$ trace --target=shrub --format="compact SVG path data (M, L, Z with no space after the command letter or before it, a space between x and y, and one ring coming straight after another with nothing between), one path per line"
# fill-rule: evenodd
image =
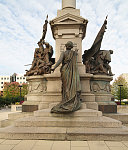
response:
M0 108L6 106L17 103L18 101L19 103L24 101L24 97L18 97L20 96L16 97L0 97Z

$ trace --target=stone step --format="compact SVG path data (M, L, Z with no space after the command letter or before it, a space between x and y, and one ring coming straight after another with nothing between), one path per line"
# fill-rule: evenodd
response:
M29 113L19 112L14 112L16 113L12 113L8 114L8 119L6 119L0 120L0 128L6 127L14 124L14 120L25 117L32 116L33 116L33 113Z
M111 118L105 117L101 116L103 117L82 117L84 118L80 117L81 118L77 117L73 117L75 118L69 117L62 118L58 117L38 117L32 116L34 117L28 117L19 119L15 122L15 126L20 127L90 127L95 128L95 127L99 128L103 127L110 128L118 128L122 126L122 124L121 122Z
M68 117L66 116L71 117L79 117L94 116L102 116L102 112L100 111L88 109L81 109L72 113L68 114L62 114L50 113L51 109L42 109L44 110L39 110L34 112L34 116L39 117Z
M14 113L8 114L8 119L10 120L14 120L25 117L32 116L33 116L33 112L18 112Z
M124 124L128 124L128 113L119 113L115 114L109 113L111 114L104 114L104 116L112 118L120 121Z
M9 139L24 139L31 140L29 139L36 140L42 139L47 140L60 140L79 141L83 141L87 140L92 141L108 140L115 141L119 140L120 141L126 141L128 138L128 128L127 128L123 126L120 128L84 128L86 127L78 128L71 128L45 127L17 127L11 126L3 129L0 129L0 138Z
M7 119L2 119L4 120L0 120L0 128L3 128L11 125L12 123L13 122Z

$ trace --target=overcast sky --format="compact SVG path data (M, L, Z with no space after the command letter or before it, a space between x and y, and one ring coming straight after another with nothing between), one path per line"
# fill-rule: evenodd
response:
M0 0L0 75L10 75L15 72L19 74L25 73L25 69L29 69L23 65L27 64L31 64L33 58L34 50L37 46L37 42L38 42L42 35L42 27L47 14L49 15L49 20L54 19L57 15L57 9L61 9L61 0L46 0L48 1L42 0ZM77 9L80 9L82 17L88 19L88 23L86 35L85 39L83 41L83 51L90 48L93 42L105 19L106 15L108 15L108 28L105 33L101 49L106 50L110 50L110 49L114 50L114 54L112 56L112 63L111 61L112 70L116 77L123 73L128 73L128 13L128 0L77 0ZM49 25L46 39L55 49L55 42L52 36L51 30Z

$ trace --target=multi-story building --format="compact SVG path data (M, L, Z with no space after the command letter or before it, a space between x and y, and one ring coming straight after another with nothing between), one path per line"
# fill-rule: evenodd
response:
M25 77L22 75L16 75L16 82L18 82L20 84L26 83L26 77Z
M10 82L10 76L0 76L0 91L3 91L4 86L3 88L5 82Z
M14 73L11 77L10 75L10 82L18 82L20 84L26 83L26 77L23 76L25 75L19 74Z
M12 76L0 76L0 95L2 95L4 86L5 81L6 82L17 82L22 85L24 83L26 83L26 77L23 76L25 75L22 75L14 73Z

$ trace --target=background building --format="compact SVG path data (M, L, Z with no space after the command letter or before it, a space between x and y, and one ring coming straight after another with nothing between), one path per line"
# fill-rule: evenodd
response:
M26 83L26 77L23 76L25 75L19 74L14 73L11 77L10 75L10 82L18 82L20 84Z
M10 82L10 76L0 76L0 91L3 91L4 86L3 88L4 85L4 82Z
M19 74L14 73L12 76L0 76L0 95L4 94L3 93L4 85L5 82L17 82L21 85L24 83L26 83L26 77L23 76L25 75Z

